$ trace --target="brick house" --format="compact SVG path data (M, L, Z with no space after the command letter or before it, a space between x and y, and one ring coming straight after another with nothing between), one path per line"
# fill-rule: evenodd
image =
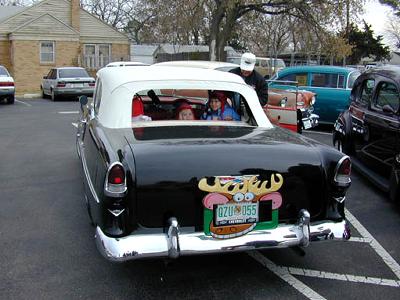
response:
M130 60L130 43L128 37L81 8L79 0L44 0L26 8L20 8L0 6L0 64L5 66L10 72L14 78L16 87L16 93L20 95L26 93L39 93L42 76L47 75L51 67L68 66L82 66L92 73L111 61Z

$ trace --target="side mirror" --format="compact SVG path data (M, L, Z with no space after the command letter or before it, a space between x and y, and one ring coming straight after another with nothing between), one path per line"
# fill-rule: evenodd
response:
M385 113L390 114L395 114L395 111L392 106L391 106L387 104L386 104L382 107L382 111Z
M81 105L81 106L85 106L88 102L88 97L84 95L83 95L79 97L79 101Z

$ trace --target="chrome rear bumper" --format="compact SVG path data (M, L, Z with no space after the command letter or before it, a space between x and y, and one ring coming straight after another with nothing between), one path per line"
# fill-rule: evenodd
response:
M170 219L170 223L167 234L144 234L132 235L120 238L113 238L106 236L98 226L96 229L96 243L99 250L105 258L111 261L119 262L136 259L164 257L176 258L182 255L191 255L251 250L257 249L278 248L283 248L295 246L308 246L310 241L327 240L346 240L350 238L350 231L346 221L336 222L330 221L314 223L310 223L309 213L305 210L301 210L297 224L291 225L279 225L276 229L266 230L255 230L243 236L230 239L216 239L201 232L189 233L180 233L177 220L174 218Z

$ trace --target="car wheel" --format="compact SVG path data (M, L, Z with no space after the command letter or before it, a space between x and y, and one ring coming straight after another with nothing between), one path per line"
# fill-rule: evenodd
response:
M45 99L47 98L47 96L44 91L43 87L41 85L42 98Z
M55 102L57 99L57 97L53 89L51 91L51 100Z
M7 104L14 104L15 100L15 95L12 95L8 97L7 100Z

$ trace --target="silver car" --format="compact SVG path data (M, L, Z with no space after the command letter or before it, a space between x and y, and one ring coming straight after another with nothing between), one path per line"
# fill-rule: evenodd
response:
M53 101L57 100L61 96L77 97L83 95L92 97L95 85L95 79L89 75L85 69L80 67L61 67L51 69L47 76L44 76L43 78L41 87L43 98L50 96Z
M13 78L11 76L5 67L0 65L0 101L4 99L6 99L6 103L8 104L12 104L14 103L15 95L15 87Z

